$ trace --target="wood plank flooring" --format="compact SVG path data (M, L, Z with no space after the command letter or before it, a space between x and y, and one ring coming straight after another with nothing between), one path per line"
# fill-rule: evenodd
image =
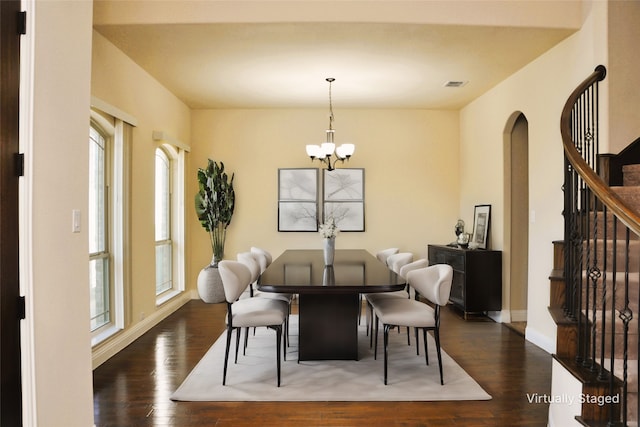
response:
M443 349L461 365L494 399L488 401L432 402L172 402L169 397L223 331L225 326L226 304L206 304L194 299L135 342L94 371L94 403L95 423L97 427L153 426L279 426L490 426L547 426L548 404L528 403L527 394L550 394L551 372L551 356L527 341L510 329L487 319L464 320L451 307L443 310L441 337Z

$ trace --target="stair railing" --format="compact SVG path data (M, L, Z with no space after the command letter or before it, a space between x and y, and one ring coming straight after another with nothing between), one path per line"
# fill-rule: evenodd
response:
M577 323L576 352L576 363L592 373L599 384L596 388L604 395L598 402L598 416L612 426L628 426L628 379L629 327L634 315L630 303L630 275L639 275L629 270L632 263L637 270L638 259L629 251L632 233L640 236L640 217L600 178L599 163L599 140L598 83L606 77L606 68L601 65L573 91L563 108L560 125L565 155L564 210L565 272L565 316ZM585 415L584 404L582 418L593 418L593 414Z

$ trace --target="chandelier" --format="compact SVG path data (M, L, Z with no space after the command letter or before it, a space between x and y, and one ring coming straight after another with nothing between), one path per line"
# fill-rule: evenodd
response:
M329 129L326 130L326 141L320 145L306 145L306 151L312 161L317 160L326 165L329 171L334 170L338 161L343 162L349 159L354 152L355 148L355 144L342 144L337 147L334 141L334 132L333 125L334 117L332 105L332 96L331 87L336 78L325 78L329 85L329 107L330 111L329 120Z

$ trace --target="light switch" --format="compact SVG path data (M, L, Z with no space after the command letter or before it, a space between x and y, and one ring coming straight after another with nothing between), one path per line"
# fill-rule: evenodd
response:
M81 220L81 215L80 210L74 210L76 209L72 210L72 232L75 233L79 233L81 228L80 226Z

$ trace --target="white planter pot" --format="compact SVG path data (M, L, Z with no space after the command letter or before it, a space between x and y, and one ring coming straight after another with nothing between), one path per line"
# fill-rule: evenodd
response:
M220 276L218 268L210 265L201 270L197 279L197 287L200 298L206 303L220 303L225 301L225 295L221 277Z

